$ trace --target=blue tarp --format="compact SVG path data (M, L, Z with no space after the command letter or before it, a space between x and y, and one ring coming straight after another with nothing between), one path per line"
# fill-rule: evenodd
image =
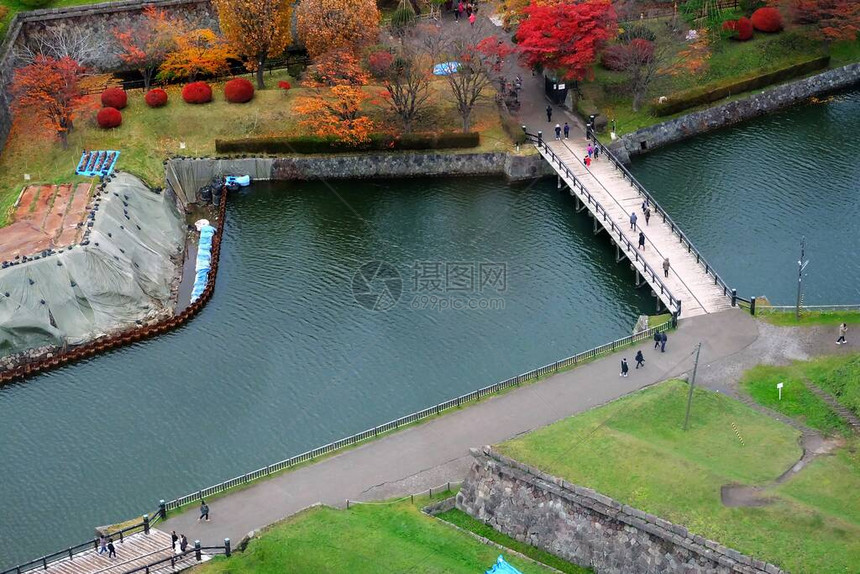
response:
M101 150L97 151L83 152L75 173L81 175L89 177L94 176L108 176L112 171L120 154L120 151L110 150Z
M515 568L505 561L501 554L494 565L490 569L486 571L486 574L523 574Z
M228 185L234 183L242 187L248 186L251 182L251 177L248 175L241 176L225 176L225 183Z
M449 75L457 72L459 68L459 62L446 62L434 65L433 74L440 76Z
M216 229L210 225L204 225L200 230L200 236L195 267L195 280L191 295L191 302L196 301L204 291L208 281L208 276L211 265L211 254L212 242Z

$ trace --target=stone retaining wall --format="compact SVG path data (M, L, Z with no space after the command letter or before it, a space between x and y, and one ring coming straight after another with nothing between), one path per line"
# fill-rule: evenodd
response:
M653 149L713 130L728 126L800 103L811 97L845 89L860 83L860 63L856 63L772 88L748 97L696 112L624 135L610 146L622 162L627 162L630 156L646 153Z
M479 450L471 449L475 460L457 496L457 508L518 540L543 549L573 563L592 568L599 574L785 574L779 567L753 558L689 532L686 528L628 506L590 489L575 485L503 456L489 447Z

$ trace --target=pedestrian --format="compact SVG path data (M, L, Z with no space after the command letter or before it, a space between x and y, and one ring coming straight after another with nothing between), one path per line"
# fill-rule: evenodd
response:
M200 511L200 516L198 519L198 521L205 519L207 521L209 521L209 508L205 501L201 500Z
M546 109L547 119L548 122L551 122L552 114L553 111L551 105L547 105Z
M594 151L594 147L589 142L589 144L587 147L587 153L589 157L592 157Z
M629 368L627 363L626 358L623 358L621 364L621 371L620 376L625 377L627 377Z
M561 128L560 124L557 123L555 127L555 138L556 140L560 140L561 134Z
M630 229L635 231L636 227L636 223L638 218L635 212L632 212L630 216Z
M469 18L470 22L474 22L473 21L471 17L473 13L473 8L471 2L467 2L466 5L466 13Z
M103 534L101 534L99 538L99 546L98 553L99 555L103 554L107 552L107 537Z
M476 17L475 13L471 13L469 16L469 21L471 26L473 27L475 23L476 19Z
M589 167L591 163L591 159L590 157L586 155L583 160L584 163L587 168Z
M107 546L108 553L108 557L111 558L116 558L116 552L114 544L112 538L109 538Z
M594 160L597 161L599 156L600 147L599 145L595 145L594 148Z
M565 140L569 139L569 134L570 128L568 122L565 122L564 127L563 125L564 138Z
M668 339L666 334L665 331L661 333L661 352L665 352L665 347Z
M640 366L644 368L644 358L643 354L641 350L639 350L636 355L635 357L636 363L636 367L634 368L638 369Z
M458 10L459 16L459 17L463 17L465 12L465 6L463 2L461 0L458 5L457 12Z
M839 328L839 337L835 343L839 345L844 344L847 342L845 338L848 329L847 324L843 322Z
M179 537L176 532L177 531L173 530L171 535L172 543L172 548L175 552L176 546L176 544L179 539Z
M462 5L462 3L461 2L458 6L454 7L453 11L454 13L455 21L459 21L460 11L460 5Z
M655 332L655 333L653 338L655 342L654 349L656 349L660 346L662 339L661 335L659 331Z
M645 250L645 237L644 232L640 231L639 235L639 239L638 243L639 249Z
M644 210L649 208L650 206L650 204L648 198L646 197L642 204L642 209L644 213Z
M649 207L646 207L643 212L646 220L646 226L648 226L650 221L651 211Z
M664 273L664 277L667 278L669 277L670 263L669 259L667 256L664 260L662 265Z
M186 550L188 546L188 542L186 536L183 534L180 539L180 552L184 553Z

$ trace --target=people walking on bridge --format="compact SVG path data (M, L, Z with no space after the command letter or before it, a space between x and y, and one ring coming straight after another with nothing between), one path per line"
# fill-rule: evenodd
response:
M586 167L589 167L591 164L591 159L587 154L583 159L583 161Z
M836 342L839 345L844 344L847 342L845 338L848 329L847 324L843 322L839 327L839 336Z
M561 128L560 124L557 123L554 129L555 131L555 139L560 141L561 137Z
M639 236L638 245L639 249L645 250L645 245L646 239L644 233L645 232L640 231Z
M664 272L664 277L667 278L669 277L670 263L669 259L670 258L666 257L663 262L662 265Z
M209 508L205 501L201 500L200 512L200 516L198 519L198 521L205 519L205 521L209 521Z
M632 212L630 216L630 229L634 231L636 230L636 223L638 218L635 212Z
M569 139L569 135L570 127L567 121L565 123L563 127L564 137L565 140Z
M621 371L620 376L625 377L627 377L629 368L627 363L626 358L623 358L621 364Z
M665 331L661 333L661 352L665 352L665 347L668 339Z
M470 25L474 27L474 25L476 21L476 15L473 11L469 16L468 20L469 18Z
M600 147L599 145L595 145L594 148L594 160L597 161L599 156Z
M185 552L188 546L188 542L186 537L183 533L180 538L180 552L183 553Z
M590 142L589 145L587 147L587 153L589 157L592 157L593 156L594 148L592 144Z
M651 211L649 207L646 207L643 211L644 216L646 221L646 226L648 226L650 221Z
M636 355L635 357L636 365L636 369L640 368L640 366L644 368L644 358L643 354L641 350L638 350Z
M172 548L175 553L177 541L179 540L179 536L177 534L175 530L173 530L171 535L172 543Z
M546 109L547 119L548 122L551 122L552 116L553 111L551 105L547 105Z
M112 538L109 538L107 546L108 553L108 557L111 558L116 558L116 550Z
M643 212L647 209L651 208L650 207L650 203L647 197L643 200L642 207Z
M107 537L103 534L101 534L99 538L99 548L97 553L100 555L106 553L107 551Z

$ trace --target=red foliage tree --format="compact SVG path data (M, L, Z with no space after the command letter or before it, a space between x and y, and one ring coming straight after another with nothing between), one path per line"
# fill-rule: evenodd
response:
M624 68L624 62L627 49L627 46L622 44L613 44L606 47L601 54L600 64L608 70L615 71L622 71Z
M111 129L120 126L122 122L122 114L118 109L111 107L105 107L100 109L96 118L99 126L104 129Z
M517 48L526 63L531 66L541 66L555 70L565 79L580 80L590 75L591 67L602 44L613 35L616 28L616 16L610 0L587 0L575 3L563 0L555 0L550 2L532 3L523 12L525 19L520 24L517 34Z
M158 67L175 45L175 24L169 21L165 12L147 5L143 10L144 18L138 21L132 26L113 32L121 49L119 56L124 63L138 70L143 77L145 89L149 89L152 77Z
M768 33L780 32L783 28L783 22L782 15L779 10L773 7L762 7L753 12L750 19L755 30Z
M160 88L156 88L147 92L145 96L145 101L148 106L153 108L162 107L167 104L168 98L167 92Z
M119 110L125 108L127 104L127 94L122 88L112 87L106 89L101 95L102 106L114 108Z
M212 88L205 82L200 81L190 83L184 86L182 90L182 97L185 102L191 104L202 104L211 102L212 98Z
M73 128L73 121L77 113L86 103L79 84L85 70L76 61L68 57L57 59L39 55L30 65L17 69L10 89L15 98L13 104L16 112L32 112L37 120L54 130L60 139L64 148L67 147L67 135Z
M819 34L826 42L844 40L851 41L855 40L860 32L860 3L855 0L788 0L792 16L796 22L804 24L815 24Z
M234 78L226 83L224 89L225 99L231 103L245 103L250 101L254 96L254 87L251 82L244 78Z

